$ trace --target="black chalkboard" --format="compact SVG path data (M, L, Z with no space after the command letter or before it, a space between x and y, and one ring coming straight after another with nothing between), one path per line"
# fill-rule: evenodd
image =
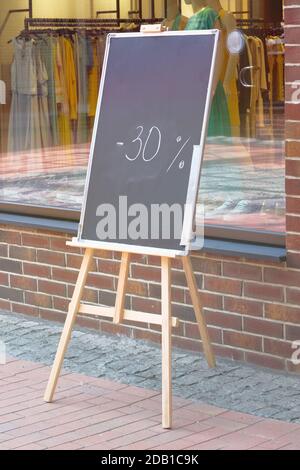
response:
M94 242L127 245L132 248L127 251L134 251L134 246L185 253L189 246L193 214L196 198L211 98L210 94L218 36L218 31L201 31L157 34L141 34L137 33L113 34L108 37L93 137L78 240Z

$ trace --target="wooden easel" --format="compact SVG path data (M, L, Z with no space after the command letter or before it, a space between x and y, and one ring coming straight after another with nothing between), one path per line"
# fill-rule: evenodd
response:
M162 428L172 428L172 391L171 345L172 327L177 327L179 323L178 319L171 316L171 257L161 256L161 275L162 307L160 315L125 310L124 306L131 254L127 252L122 253L118 284L116 296L115 307L92 306L81 303L82 296L95 248L84 246L75 240L67 244L71 246L84 247L85 251L72 299L70 303L67 316L47 386L44 397L45 402L51 402L53 398L63 361L75 321L78 313L113 318L114 323L119 324L126 320L161 325L162 332ZM209 338L206 322L203 314L201 300L199 295L190 257L183 256L182 261L200 333L203 344L203 348L209 367L215 367L215 359Z

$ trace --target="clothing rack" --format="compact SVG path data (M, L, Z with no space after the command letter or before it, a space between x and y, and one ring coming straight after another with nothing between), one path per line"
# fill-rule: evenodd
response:
M139 18L135 19L117 19L119 18L109 19L100 18L94 19L88 19L66 18L25 18L24 23L24 27L25 31L36 31L31 28L45 28L49 27L62 28L81 28L110 27L108 26L117 27L121 24L130 24L134 23L138 25L145 23L151 23L160 22L164 19L158 18L153 18L143 19Z

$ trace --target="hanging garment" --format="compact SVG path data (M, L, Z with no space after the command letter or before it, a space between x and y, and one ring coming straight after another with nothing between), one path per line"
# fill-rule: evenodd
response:
M39 116L37 71L35 54L34 50L35 44L33 40L25 41L25 39L13 39L14 56L11 68L11 76L12 98L10 113L8 140L8 151L13 152L23 150L29 150L37 148L41 148L41 137Z
M236 137L240 137L240 116L238 98L238 90L237 86L238 74L237 66L238 58L236 58L236 64L231 72L232 72L232 76L229 79L228 83L226 83L226 94L229 116L230 116L231 130L231 135ZM228 13L222 8L219 12L219 17L222 29L222 38L224 46L223 48L224 54L221 70L220 77L221 82L224 84L229 63L231 56L228 49L227 44L227 34L226 27L223 22L224 17Z
M251 92L254 80L253 77L253 71L249 67L253 66L251 53L248 42L248 39L246 35L244 35L245 46L241 52L239 58L239 64L238 71L239 75L238 86L239 106L241 125L241 136L249 138L251 133L250 132L250 119L251 97Z
M88 118L95 118L98 97L99 85L99 65L97 51L97 43L95 40L89 39L89 46L91 53L91 61L89 65L88 76Z
M208 133L209 136L231 136L231 125L226 96L225 95L223 86L220 80L217 86L215 92L212 102ZM213 29L219 16L211 7L205 7L191 17L186 25L185 30L202 30Z
M64 38L58 38L55 42L55 77L56 99L58 110L58 119L59 139L60 145L71 145L73 141L71 128L70 117L69 98L67 92L64 63L63 60Z
M77 135L76 139L77 143L83 143L88 142L88 69L87 71L88 63L87 38L81 34L77 34L75 38L75 53L77 68L78 96L78 110L77 131Z
M37 89L39 112L38 116L39 118L39 123L41 135L41 144L43 148L52 146L52 139L51 132L49 115L48 98L48 74L44 63L41 56L40 48L38 44L35 49L35 57L37 73Z
M253 129L251 133L252 137L256 137L256 127L264 127L264 111L263 94L267 89L266 70L264 56L263 43L258 37L248 36L248 44L251 52L253 68L253 86L251 90L251 94L250 115Z
M47 71L48 79L48 104L50 124L52 140L52 145L59 145L59 138L57 120L57 113L56 96L55 87L54 52L54 40L52 36L47 37L45 34L42 39L39 43L40 54L44 62Z

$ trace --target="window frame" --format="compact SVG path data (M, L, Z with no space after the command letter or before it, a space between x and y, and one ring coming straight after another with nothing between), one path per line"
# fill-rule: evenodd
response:
M217 239L222 240L253 243L264 245L270 245L284 248L286 245L286 233L266 231L256 230L247 230L236 227L228 227L220 225L212 225L206 224L204 230L205 238ZM79 222L80 218L80 210L69 209L47 206L37 206L25 204L7 203L0 203L0 212L8 214L39 217L56 220L70 222Z

